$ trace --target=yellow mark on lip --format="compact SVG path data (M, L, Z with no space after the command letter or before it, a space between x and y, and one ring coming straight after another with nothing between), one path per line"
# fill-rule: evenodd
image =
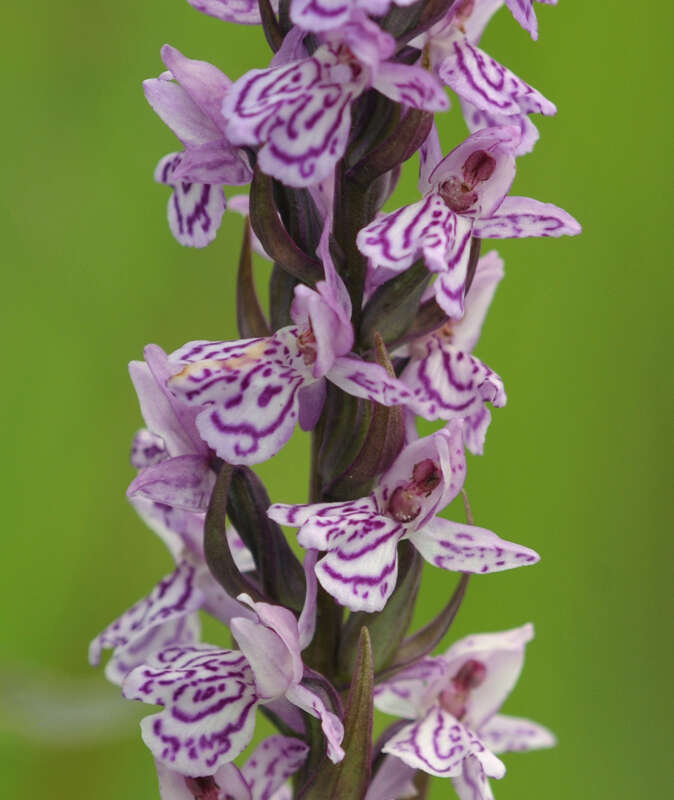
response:
M257 364L262 356L267 345L266 341L260 341L251 345L243 351L240 355L231 357L227 359L205 359L188 364L178 373L169 379L168 383L177 382L187 379L205 370L209 370L214 372L222 370L237 370L249 365Z

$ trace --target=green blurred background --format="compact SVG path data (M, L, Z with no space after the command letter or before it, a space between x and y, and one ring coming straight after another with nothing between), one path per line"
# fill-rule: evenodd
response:
M494 787L498 798L629 798L668 795L671 736L671 544L667 445L671 439L669 350L671 273L671 3L659 0L644 6L563 1L557 9L538 5L541 39L534 44L503 9L483 40L485 49L558 103L559 117L537 121L543 136L533 154L520 160L514 192L561 204L579 218L586 231L577 239L506 242L499 247L507 270L477 353L505 378L509 406L495 412L484 458L471 458L467 485L478 523L540 551L544 560L536 567L473 580L454 634L505 629L531 620L538 626L523 675L504 711L542 721L558 734L560 746L548 752L507 756L508 776ZM168 191L152 182L154 163L178 144L142 99L140 80L160 73L159 46L168 40L190 56L212 61L234 78L268 59L261 31L226 25L195 12L182 0L66 0L60 3L12 4L5 8L2 230L4 375L3 458L3 577L0 583L0 792L1 796L149 800L157 795L152 761L138 735L137 720L150 709L118 700L118 690L86 665L90 638L171 569L168 553L125 503L130 437L141 421L125 365L151 340L171 350L191 338L234 338L233 280L242 226L238 215L226 215L216 243L204 251L184 250L172 240L164 218ZM305 499L307 440L300 436L260 471L274 500L299 501ZM428 568L418 614L419 623L443 605L457 578ZM445 146L456 144L466 133L456 108L441 124ZM398 201L414 197L413 168L397 194ZM430 797L452 797L451 786L437 779Z

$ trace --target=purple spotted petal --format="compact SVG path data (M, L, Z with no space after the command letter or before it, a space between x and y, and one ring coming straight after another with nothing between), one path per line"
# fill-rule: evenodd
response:
M392 756L386 756L383 760L369 786L364 800L405 800L419 796L412 781L416 771L404 763L399 759Z
M464 418L463 432L465 445L468 450L475 455L482 455L484 451L484 447L487 431L491 422L491 411L485 406L483 406L474 413Z
M306 521L315 516L322 516L347 515L364 512L376 512L376 505L373 499L369 497L338 503L297 504L297 505L274 503L267 510L267 515L279 524L294 527L301 527Z
M480 729L480 737L488 749L497 754L505 752L517 752L552 747L556 745L556 737L546 728L530 720L496 714L489 719Z
M411 390L413 398L409 405L419 415L429 420L467 417L478 412L487 401L498 407L505 405L506 396L501 378L478 359L447 344L441 332L426 339L424 357L413 357L401 375L401 379Z
M524 29L530 33L532 39L536 40L538 37L538 24L533 5L533 0L506 0L507 5L516 20ZM553 5L557 0L541 0L541 2L546 2Z
M385 267L399 271L405 270L423 253L427 266L433 271L440 272L445 269L447 254L456 238L456 216L446 205L438 194L431 193L425 199L391 213L380 216L359 232L357 238L357 245L362 254L367 256L379 267Z
M389 62L382 64L372 80L373 87L396 102L412 107L432 111L444 111L448 109L450 104L442 85L434 75L421 67Z
M410 540L428 562L443 569L468 573L491 573L533 564L540 560L540 556L533 550L501 539L495 534L485 529L436 518L422 529L410 534Z
M200 776L213 774L220 765L232 761L249 743L254 732L255 711L258 701L253 673L241 652L220 649L211 645L202 644L190 647L174 647L159 652L148 663L133 670L125 679L122 689L126 698L166 706L160 713L144 718L141 723L142 739L160 762L186 775Z
M470 246L472 235L472 220L455 214L454 219L455 225L452 243L446 254L443 271L439 275L433 287L436 301L449 317L460 320L464 313L464 293L470 254Z
M191 6L203 13L224 21L249 25L260 24L259 5L257 0L188 0ZM278 0L271 0L272 7L276 10L278 6Z
M180 162L174 171L172 177L174 183L181 182L198 182L206 184L216 184L240 185L251 183L252 173L239 151L222 138L221 140L186 149Z
M273 735L262 741L253 752L245 765L241 768L241 772L250 790L252 800L269 800L275 791L281 787L289 777L295 773L302 765L306 759L309 749L308 745L297 739L280 735ZM227 792L229 787L224 786Z
M327 549L327 554L316 564L316 575L323 588L341 604L353 611L381 611L395 586L398 566L397 557L397 544L405 532L405 528L393 519L379 515L364 513L345 516L313 517L303 525L298 534L298 541L304 548Z
M164 440L159 436L146 429L140 429L133 438L130 459L131 464L137 469L142 469L146 467L158 464L169 458Z
M150 630L158 626L184 617L202 606L204 597L196 584L197 568L188 561L183 561L171 574L162 579L152 592L129 609L97 636L91 643L89 649L89 661L93 666L99 663L103 649L128 650L140 639L144 639Z
M293 682L293 666L290 653L280 637L273 631L258 622L235 616L230 622L230 628L236 641L253 671L257 694L261 700L275 699L282 696Z
M300 684L289 689L286 693L286 698L292 703L314 717L320 720L322 729L327 741L327 754L330 760L334 763L341 761L344 757L344 751L341 746L344 734L343 724L337 715L327 709L320 697L315 693Z
M142 635L132 640L127 646L116 648L113 654L106 664L104 672L106 677L111 683L120 686L128 673L138 666L146 662L150 656L162 649L176 645L181 646L195 644L200 641L201 633L201 625L198 613L189 613L150 628Z
M520 140L512 155L519 156L530 153L540 137L540 133L527 114L519 114L508 116L493 114L478 108L461 98L461 106L463 115L470 132L474 133L485 128L496 126L509 126L520 127Z
M347 142L351 119L351 102L363 91L365 77L355 77L356 69L347 63L340 63L337 51L326 45L317 50L312 57L287 65L264 70L252 70L234 83L223 104L222 112L227 121L227 135L234 144L262 145L258 155L258 164L263 171L290 186L300 187L315 184L328 177L343 154Z
M448 675L455 675L466 661L478 659L485 667L485 678L479 686L471 690L464 719L465 724L482 735L482 729L486 722L498 711L517 681L522 669L526 644L533 638L533 625L526 624L521 627L502 632L467 636L452 645L442 657L446 663Z
M448 332L451 336L450 344L466 353L472 353L479 339L486 315L497 287L504 274L504 265L503 261L496 251L492 251L479 259L472 284L468 294L465 299L465 312L461 320L452 320Z
M466 41L455 39L452 44L452 53L438 67L438 76L460 96L481 110L505 116L536 113L551 115L556 114L556 107L536 90L478 48Z
M159 787L160 800L194 800L195 795L189 785L193 779L174 770L155 760ZM232 764L226 764L215 773L214 777L219 787L227 787L227 800L251 800L250 792L238 768ZM222 800L222 794L218 793L216 800Z
M508 196L495 213L476 222L474 236L481 238L498 238L555 237L566 235L578 235L581 231L581 226L572 216L562 209L552 204L539 202L530 198Z
M387 13L391 0L291 0L290 9L291 20L302 29L317 32L332 30L348 23L352 15L353 10L360 9L374 16L380 16ZM402 0L397 4L402 5L408 4Z
M494 797L484 768L478 757L472 754L464 760L462 767L462 773L452 779L453 786L460 800L493 800Z
M423 716L452 676L448 672L444 659L437 657L425 657L398 673L392 680L381 682L375 689L374 702L377 709L386 713L403 718L414 719Z
M259 696L265 699L273 699L282 695L290 686L298 683L302 676L303 668L300 652L299 630L296 618L291 611L282 607L260 602L253 602L249 596L241 594L237 599L252 608L258 619L236 618L231 620L230 627L236 640L254 672Z
M354 396L371 400L386 406L403 405L409 401L411 396L409 391L403 383L395 377L391 377L383 367L375 363L363 361L354 357L344 356L336 359L332 367L326 377L344 391Z
M453 777L461 774L463 761L471 752L471 740L468 730L449 713L435 704L421 720L406 726L396 734L385 744L383 751L397 757L410 766L439 777Z
M158 535L166 545L174 559L178 562L182 559L186 550L199 557L203 557L203 540L204 514L180 509L161 503L157 503L141 495L137 495L129 500L131 504L146 525Z
M298 390L313 381L299 349L297 328L289 327L278 330L272 337L231 342L190 342L171 356L174 361L185 363L184 369L169 380L169 389L191 406L204 408L197 418L197 426L203 439L229 464L258 464L276 454L291 436L298 420Z
M221 186L180 181L174 182L173 175L180 166L183 154L170 153L162 158L155 169L155 181L172 185L174 190L168 202L168 220L171 231L178 242L184 246L205 247L214 239L226 207L225 197Z
M185 455L165 460L158 464L144 468L127 488L127 496L131 498L138 494L157 502L190 511L206 511L215 480L215 474L210 470L206 457L199 455Z

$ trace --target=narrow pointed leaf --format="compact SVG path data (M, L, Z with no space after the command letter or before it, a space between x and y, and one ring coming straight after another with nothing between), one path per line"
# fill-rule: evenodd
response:
M349 468L357 457L366 439L372 415L373 403L347 394L329 382L323 416L323 436L317 456L317 468L323 490L321 500L332 500L343 499L332 495L330 488Z
M206 562L212 574L230 596L235 597L241 593L248 593L257 601L265 599L254 584L239 571L234 561L226 536L226 512L233 471L232 465L222 463L211 497L205 520L204 531L204 548Z
M430 653L440 642L449 630L461 606L467 587L470 576L469 574L463 574L449 602L436 618L403 642L395 655L392 666L381 675L389 678L401 669Z
M271 335L271 330L259 303L255 287L252 266L252 255L250 229L249 221L246 220L237 276L237 296L236 300L237 322L239 333L242 338L266 337Z
M352 107L352 127L353 135L344 158L345 163L349 169L359 162L380 143L386 140L399 124L401 112L401 106L375 90L369 90L356 100Z
M254 472L247 467L236 467L233 471L227 504L227 513L237 531L252 554L258 569L262 591L271 601L300 612L304 603L305 587L304 573L301 565L289 546L281 528L265 514L270 504L270 499L263 484Z
M271 329L275 331L292 323L290 310L294 297L294 288L298 283L297 279L290 274L276 262L273 267L270 280L269 293L269 310Z
M395 129L387 138L382 141L353 167L349 171L349 177L361 186L366 187L379 177L399 165L405 162L418 150L427 138L433 123L433 113L418 109L410 108Z
M467 295L472 284L475 274L480 255L482 240L473 236L471 243L464 293Z
M339 651L340 669L340 679L348 680L352 673L357 653L360 630L364 625L369 629L372 645L374 670L377 674L391 662L410 625L421 579L423 560L416 550L409 542L403 541L399 546L399 567L397 584L383 611L374 615L363 612L351 613L342 633L342 643Z
M344 734L343 747L346 754L343 760L337 764L332 764L326 760L320 764L316 777L311 784L301 795L303 800L362 800L369 784L371 768L374 675L371 645L367 628L363 627L360 636L358 654L344 719Z
M371 348L374 343L375 331L379 333L386 345L401 338L413 324L418 313L420 300L431 276L423 260L420 259L408 269L378 287L364 307L360 331L360 345L364 348Z
M314 285L322 276L323 271L320 262L300 249L284 226L278 214L274 200L273 179L263 173L256 167L250 189L250 212L251 224L266 253L285 270L303 283Z

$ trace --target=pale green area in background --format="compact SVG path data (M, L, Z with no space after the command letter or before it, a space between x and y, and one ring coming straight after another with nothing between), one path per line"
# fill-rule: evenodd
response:
M474 579L453 632L456 636L536 623L523 675L504 711L545 722L559 735L560 747L543 753L505 756L509 774L493 787L499 800L669 797L671 737L671 534L667 451L671 440L670 294L671 290L671 3L660 0L645 5L564 0L557 9L537 4L541 37L534 44L504 9L484 37L484 48L559 104L559 118L539 121L543 137L533 154L520 160L514 192L563 205L586 226L582 238L502 243L506 270L477 353L504 377L509 406L495 412L484 457L470 459L467 483L477 522L542 553L540 566ZM0 584L0 795L9 798L151 800L157 793L151 757L138 736L136 721L151 708L116 700L118 692L85 663L90 638L172 568L167 552L125 503L130 437L141 421L125 365L151 340L170 350L190 339L235 337L232 283L243 221L227 215L216 243L204 251L183 250L171 239L164 217L169 191L151 181L156 160L179 144L145 104L139 82L162 71L158 49L167 40L192 57L210 60L233 77L268 61L261 30L229 26L196 13L182 0L65 2L13 4L5 8L2 229L3 419L3 578ZM259 468L275 501L301 501L306 497L307 439L298 436L277 458ZM457 577L428 568L416 621L422 622L444 603ZM446 148L465 136L457 105L441 128ZM396 199L414 199L414 168L407 175ZM437 779L431 798L453 797L451 786Z

